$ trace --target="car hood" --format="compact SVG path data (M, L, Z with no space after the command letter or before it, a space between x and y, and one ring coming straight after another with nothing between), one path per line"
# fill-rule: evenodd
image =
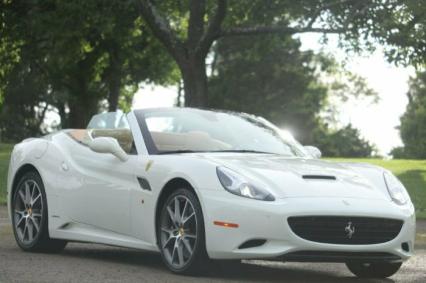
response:
M279 155L263 154L206 154L202 156L220 166L224 166L235 171L248 178L248 180L269 190L278 198L299 197L329 197L352 198L385 199L390 199L384 192L383 188L378 188L377 182L369 179L357 168L353 168L348 164L341 164L317 159L287 158Z

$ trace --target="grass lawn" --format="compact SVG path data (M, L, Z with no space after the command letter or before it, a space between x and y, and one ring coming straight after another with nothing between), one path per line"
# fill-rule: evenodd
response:
M391 160L369 159L342 159L329 159L333 161L338 161L365 162L381 166L390 170L403 182L409 192L411 198L415 205L418 218L426 219L426 160ZM8 166L10 155L13 145L5 144L0 144L0 204L4 204L6 200L6 182Z
M8 166L10 158L10 154L12 150L13 146L14 145L0 143L0 204L5 203L6 201L6 194L7 178Z

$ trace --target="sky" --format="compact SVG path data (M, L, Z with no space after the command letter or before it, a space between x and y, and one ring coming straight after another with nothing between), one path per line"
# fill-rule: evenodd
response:
M302 43L302 50L310 49L316 51L322 51L333 54L337 60L346 60L346 69L365 78L369 86L379 94L379 101L374 104L368 99L361 100L351 99L339 107L338 120L339 124L343 126L349 123L360 130L362 136L369 141L377 146L380 154L387 155L392 148L402 145L398 130L396 128L400 122L400 116L404 113L408 101L406 95L408 88L408 78L414 74L413 68L399 67L388 63L380 49L373 53L359 55L348 58L344 52L337 47L337 41L331 38L325 46L318 43L320 36L316 34L305 34L299 37ZM171 106L175 103L177 91L176 87L144 86L135 94L133 102L133 108L141 108Z

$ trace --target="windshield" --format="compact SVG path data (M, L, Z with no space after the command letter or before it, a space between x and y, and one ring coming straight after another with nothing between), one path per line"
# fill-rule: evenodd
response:
M160 154L190 152L245 152L278 154L288 156L306 157L307 155L302 146L289 135L262 118L247 114L204 110L185 108L170 108L172 109L135 110L149 153Z

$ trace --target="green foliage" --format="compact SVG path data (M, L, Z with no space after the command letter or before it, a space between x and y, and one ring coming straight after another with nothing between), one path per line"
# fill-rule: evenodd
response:
M350 97L377 97L376 93L369 88L364 79L347 72L331 58L322 54L315 54L310 51L300 51L300 42L290 37L285 37L274 35L234 37L219 40L215 46L209 81L209 107L253 113L264 117L283 128L290 129L303 144L311 144L318 145L326 156L350 156L355 157L370 156L373 150L372 146L360 137L359 131L350 125L340 130L332 130L323 125L326 118L330 124L329 117L323 117L322 112L327 111L329 116L334 116L337 109L328 101L332 98L345 101Z
M0 143L0 204L2 204L6 203L7 185L7 176L9 163L10 159L10 155L12 151L13 147L13 145Z
M74 1L50 0L48 1L8 1L0 3L2 14L1 20L2 34L0 41L0 62L8 62L7 68L0 67L0 84L3 88L1 91L5 106L2 112L2 127L3 136L9 135L12 122L17 118L12 114L25 112L24 120L31 124L35 124L35 131L40 133L40 124L44 118L36 115L44 113L36 110L40 104L47 105L61 116L63 127L84 127L92 115L102 109L106 105L112 112L119 105L128 109L131 102L130 96L140 82L152 82L166 84L176 82L176 75L171 75L176 66L151 35L140 16L136 5L130 1ZM32 92L25 82L31 81L35 87ZM25 103L25 109L17 103L18 99ZM27 136L27 132L22 131L19 136ZM8 139L16 139L16 135L10 135ZM8 50L8 46L15 47Z
M370 157L375 151L374 146L362 138L360 132L350 124L338 130L332 130L327 127L327 125L322 125L314 130L313 137L315 146L317 146L325 157Z
M312 142L311 132L317 125L317 115L324 105L327 94L327 87L318 82L316 70L319 67L325 67L325 64L317 64L316 55L309 51L305 52L300 52L300 42L289 37L283 38L275 35L257 36L255 41L252 36L237 38L229 38L220 40L215 48L215 56L212 66L212 74L209 79L209 107L252 113L262 116L284 128L296 130L297 138L303 142Z
M246 1L206 0L164 1L138 0L141 13L157 38L161 41L169 53L177 62L182 74L185 93L185 102L190 106L207 107L209 102L206 81L205 60L214 42L221 38L254 35L262 36L274 34L286 37L302 33L314 32L323 34L322 42L328 41L327 34L338 34L339 46L349 52L373 51L379 44L383 48L389 60L396 63L425 63L426 43L425 37L426 7L421 1L411 0L347 0L343 1L327 0L310 1L278 0L264 1L256 0ZM252 40L263 40L260 37Z
M402 146L398 147L393 148L389 154L395 159L404 159L407 155L406 151L405 153L405 148Z
M416 77L410 79L408 96L409 100L405 113L401 118L400 132L404 147L395 149L390 153L396 158L400 158L400 157L416 159L426 159L426 72L418 72Z
M395 0L391 1L385 1L387 8L382 11L377 12L373 20L376 24L370 35L378 40L379 44L383 44L385 53L389 60L398 64L423 66L426 62L426 7L424 1L412 0Z

